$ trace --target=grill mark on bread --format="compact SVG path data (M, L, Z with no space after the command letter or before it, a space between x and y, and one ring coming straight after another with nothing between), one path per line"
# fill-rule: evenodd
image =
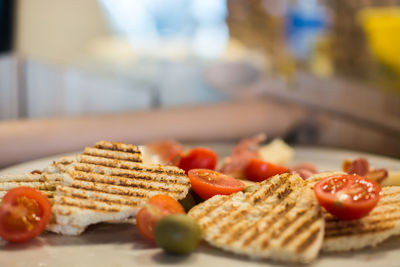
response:
M246 194L244 201L248 201L250 200L253 204L257 204L257 203L267 199L277 190L283 185L285 185L285 179L287 179L287 177L283 175L281 176L277 176L270 178L271 180L271 184L268 188L264 188L258 187L255 191ZM277 181L274 180L279 180Z
M190 181L186 177L186 175L182 175L181 173L177 173L173 176L169 174L165 173L143 172L131 170L123 170L115 168L105 167L96 165L88 164L78 164L74 167L76 171L81 172L93 173L110 176L120 177L129 179L152 180L162 182L178 183L184 185L189 185Z
M295 237L299 235L304 231L306 230L312 225L320 218L319 214L316 214L309 219L305 221L294 229L290 235L286 236L284 240L281 242L281 246L286 246L290 244L294 239Z
M244 247L249 245L252 240L257 237L260 233L259 224L265 220L265 215L269 214L265 211L259 220L254 223L253 225L249 225L248 227L240 229L232 235L230 239L228 240L228 244L233 243L234 239L238 239L246 233L246 232L253 231L251 235L244 240L243 245ZM272 216L267 220L265 229L269 229L272 226L278 221L280 217L286 214L295 206L295 202L287 202L282 205L276 206L271 212ZM287 186L277 194L281 194L284 198L280 200L280 204L284 202L289 194L283 193L281 192L287 192Z
M211 220L202 224L203 231L206 231L208 227L212 225L216 225L223 220L225 216L229 214L232 209L235 207L231 203L229 208L225 208L222 212L218 213L218 216L214 216Z
M342 231L338 232L329 232L329 231L325 233L325 238L331 238L348 236L355 235L365 234L382 232L388 230L393 229L395 224L391 221L386 221L383 224L372 227L360 229L346 229Z
M283 222L281 222L277 228L272 232L271 237L275 239L279 238L289 227L290 225L294 224L298 220L304 215L306 214L308 210L300 210L299 212L298 210L293 218L285 217L283 217Z
M398 205L400 208L400 199L398 200L392 200L382 201L378 202L377 208L378 207L380 207L390 205ZM373 211L370 213L373 213L374 209ZM396 195L398 195L397 193ZM388 197L390 197L389 195Z
M100 207L95 205L95 203L87 203L83 204L82 202L76 203L67 200L71 200L71 198L65 197L61 197L56 200L60 205L64 205L72 207L82 208L92 210L104 212L119 212L120 210L119 208L113 207L112 206L108 207Z
M147 189L151 191L158 191L169 192L174 193L174 192L178 193L182 193L186 189L182 189L174 188L174 191L168 186L172 184L159 182L158 181L159 185L155 184L141 182L134 179L130 179L116 176L107 176L99 174L92 174L94 173L89 174L82 172L73 172L73 179L80 181L92 182L92 183L108 185L112 185L130 188L136 188ZM177 184L172 183L173 186Z
M122 169L139 171L148 172L161 173L165 173L173 175L185 175L184 171L178 168L173 166L149 165L144 165L140 163L127 161L118 160L86 155L82 155L80 158L80 163L83 163L108 167Z
M293 223L301 216L306 212L303 211L298 211L295 216L294 218L288 218L284 216L275 216L274 219L273 223L270 223L268 227L264 228L267 230L267 235L262 239L261 248L265 250L268 246L270 239L277 239L287 227ZM283 220L282 224L284 224L284 226L278 223L278 222ZM295 206L295 204L293 204L293 209Z
M320 232L320 230L321 229L317 228L313 230L304 241L299 244L296 250L298 254L303 252L315 242Z
M96 201L110 205L115 204L120 205L118 206L137 207L141 204L141 202L135 201L128 201L113 199L108 199L103 198L99 199L95 199L95 201ZM82 201L79 203L85 203L86 200L90 201L94 200L90 198L81 194L75 193L73 193L70 195L63 196L63 198L77 200ZM120 209L116 207L115 206L115 210L119 211ZM72 204L71 206L77 206L73 204ZM66 203L61 203L64 204Z
M90 210L98 212L105 212L109 213L118 212L121 210L117 208L100 208L93 204L89 205L91 204L74 204L70 203L67 201L60 201L59 204L67 207L74 207L76 208ZM71 214L72 213L68 214L71 215Z
M141 197L141 202L136 199L132 199L125 196L118 196L121 198L115 199L107 198L106 196L102 196L98 194L95 196L95 200L104 201L102 202L108 203L112 203L129 206L137 206L144 201ZM81 190L83 189L73 191L69 191L66 187L61 187L57 190L59 190L59 192L63 193L65 197L69 197L77 199L94 199L86 193L84 192L88 190ZM88 191L91 192L93 191Z
M214 205L210 205L206 208L205 208L203 212L196 214L191 215L198 221L199 221L205 216L209 214L214 210L218 208L230 197L226 196L221 196L217 202L218 203L214 203ZM200 207L202 204L197 205Z
M284 175L277 176L270 178L271 179L271 185L267 188L259 188L257 189L253 192L247 195L245 201L246 201L250 198L252 198L252 202L256 204L258 202L269 197L277 190L283 185L285 185L285 183L287 179L287 175L283 174ZM263 194L264 195L259 197L255 195L260 192L261 190ZM277 180L276 182L274 181Z
M388 216L389 217L396 213L398 214L400 212L400 208L391 208L393 209L389 209L381 211L377 211L374 213L371 212L368 216L361 219L360 220L344 221L334 217L325 217L326 225L326 229L333 228L338 227L338 226L342 227L346 227L348 225L354 225L354 226L362 224L367 224L374 221L379 221L386 220Z
M86 147L82 155L86 155L95 156L108 159L121 160L132 162L136 162L140 163L142 162L142 158L141 153L131 153L119 151L107 150L100 149L96 148Z
M6 183L2 183L1 186L3 191L7 191L13 188L20 186L26 186L35 188L39 190L55 190L55 189L57 185L56 183L46 182L8 182Z
M215 240L217 240L226 234L229 233L229 229L236 224L236 223L241 217L243 218L250 212L244 209L240 209L235 212L225 220L228 221L224 224L220 226L219 231L212 239Z
M10 175L0 175L0 185L6 184L7 183L30 182L35 183L44 182L53 183L60 182L62 179L61 175L55 174L49 174L45 173L39 174L32 174L28 173L30 174Z
M327 222L325 227L326 231L330 231L335 230L339 231L339 230L347 228L352 228L357 227L361 229L366 227L369 225L377 224L379 223L391 221L395 221L400 219L400 216L395 216L393 217L386 217L382 219L383 218L368 218L368 220L358 221L354 221L342 223L331 223Z
M280 217L285 216L291 209L295 207L295 202L288 202L284 204L283 208L281 207L276 207L273 211L272 209L271 214L273 214L266 223L267 226L264 227L264 229L268 229L278 221ZM265 215L268 215L267 213L264 213L264 216L257 220L254 224L249 226L248 230L243 232L240 236L242 236L245 232L249 232L252 231L252 234L247 237L244 241L243 243L243 247L247 246L261 233L263 229L262 228L261 232L258 226L265 220ZM278 208L278 211L274 210Z
M94 147L96 148L109 150L116 151L120 151L132 153L141 153L141 152L138 146L131 145L123 143L114 142L104 141L100 141L96 143Z
M99 192L112 194L125 196L129 196L141 198L146 198L149 196L146 194L140 193L135 191L131 191L123 192L113 193L107 190L99 188L89 187L91 186L79 185L74 184L69 187L71 187L77 189L81 189L93 192Z

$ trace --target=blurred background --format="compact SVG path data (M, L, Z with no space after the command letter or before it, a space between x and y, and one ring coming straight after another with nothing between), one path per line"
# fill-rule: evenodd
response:
M131 116L135 120L147 114L166 114L168 120L174 121L177 113L202 113L210 109L217 113L229 112L246 109L218 123L237 134L219 132L214 135L211 126L207 131L207 140L218 141L234 140L265 130L269 136L280 136L290 143L336 147L376 153L400 158L400 0L279 0L36 0L0 0L0 135L4 142L20 142L29 131L7 131L12 127L19 130L19 124L37 122L50 124L73 118L85 118L89 121L105 115L127 116L123 123L133 138L126 134L105 135L93 134L91 138L119 138L123 141L147 142L151 138L173 138L173 132L163 135L168 124L152 130L160 133L135 137L135 127L129 126ZM175 137L184 140L201 139L202 135L180 135ZM194 124L190 119L179 117L182 122L180 131L185 131L185 123ZM14 160L4 161L3 166L27 158L14 156ZM212 116L200 117L198 124L213 120ZM255 118L262 126L246 125ZM47 153L64 152L50 149ZM70 139L72 144L79 136ZM268 113L270 105L274 112ZM114 130L124 132L122 127ZM71 145L70 151L78 147Z

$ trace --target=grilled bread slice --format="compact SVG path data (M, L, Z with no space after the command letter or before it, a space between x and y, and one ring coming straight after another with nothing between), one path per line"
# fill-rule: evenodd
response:
M39 190L47 196L52 203L54 195L55 194L56 186L61 184L64 176L61 174L49 174L45 173L37 174L25 173L23 174L18 174L0 175L0 199L11 189L16 187L23 186L27 186L35 188Z
M78 155L70 156L63 157L49 165L49 166L43 170L48 173L63 173L70 169L73 169L73 166L80 160L80 156L83 155L99 157L106 159L115 160L135 162L142 162L142 155L141 151L138 146L122 143L105 141L101 141L96 143L94 147L86 147L82 154Z
M256 185L256 190L250 193L239 192L228 196L217 195L193 208L189 212L199 223L203 231L205 240L215 247L256 258L262 258L290 262L309 262L316 258L322 245L324 230L324 220L319 206L312 191L304 180L297 175L291 174L281 174Z
M68 235L77 235L83 232L88 225L108 221L119 222L135 216L138 211L153 194L167 194L176 199L181 199L185 197L190 187L190 182L184 171L176 167L156 165L147 165L140 163L142 156L132 156L133 151L139 151L118 142L118 151L111 149L109 144L99 143L93 148L86 148L84 153L78 157L78 161L66 171L67 177L62 185L57 187L53 212L55 219L54 223L47 228L55 232ZM122 154L119 149L127 149ZM106 153L104 149L109 149Z

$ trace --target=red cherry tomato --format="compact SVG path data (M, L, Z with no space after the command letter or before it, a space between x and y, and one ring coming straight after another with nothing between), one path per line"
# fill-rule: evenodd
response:
M47 197L43 193L36 189L29 187L18 187L9 190L3 198L0 208L0 237L10 242L19 243L28 241L41 234L50 220L51 212L51 205Z
M243 190L245 184L239 180L213 170L205 169L193 169L188 172L188 174L193 190L203 199L208 199L215 195L228 195Z
M178 163L179 168L183 169L187 174L189 170L194 169L207 169L214 170L217 164L218 158L217 154L213 151L207 148L195 148L191 150L190 149L189 153L181 155L181 158L179 164Z
M137 225L140 232L143 236L149 240L154 241L154 229L157 222L163 217L170 214L179 213L186 213L180 203L171 197L167 195L155 195L148 200L148 204L144 207L140 209L136 217Z
M281 174L290 171L285 167L280 165L274 164L261 160L262 159L253 158L248 164L246 168L245 169L245 174L247 179L252 181L259 182L277 174Z
M379 184L368 178L357 175L339 175L326 178L315 184L314 189L315 194L320 204L329 212L340 219L347 220L359 219L367 215L377 204L380 198L381 192L381 188Z

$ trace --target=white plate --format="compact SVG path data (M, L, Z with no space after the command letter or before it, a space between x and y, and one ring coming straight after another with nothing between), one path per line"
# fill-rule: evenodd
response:
M0 243L0 266L57 266L61 267L86 266L161 266L170 265L217 266L257 266L261 265L268 266L282 266L280 264L269 261L257 261L234 255L211 247L204 243L193 253L187 256L176 256L166 254L142 238L134 225L127 224L115 225L100 224L89 228L83 235L75 237L68 237L47 233L29 243L20 245ZM400 241L397 236L375 247L353 252L323 254L309 266L333 267L358 266L400 266ZM373 166L400 170L400 161L384 157L355 152L320 148L296 147L296 152L294 163L309 161L315 163L321 170L339 170L344 158L354 158L362 156L368 158ZM22 164L0 171L1 174L8 173L20 173L42 168L58 157L56 156ZM218 145L214 148L221 154L227 154L231 147L226 145Z

